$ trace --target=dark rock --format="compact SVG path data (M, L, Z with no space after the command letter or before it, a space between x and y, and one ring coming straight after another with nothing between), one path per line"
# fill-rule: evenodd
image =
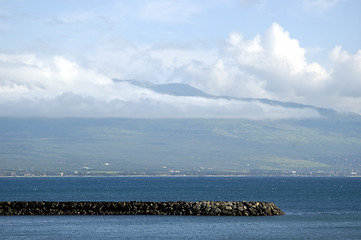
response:
M0 202L0 215L201 215L218 216L222 215L227 216L256 216L285 215L280 209L272 203L260 202L220 202L222 201L214 202L207 201L195 202L185 202L181 201L175 202L95 202L44 202L40 201L22 202L9 202Z

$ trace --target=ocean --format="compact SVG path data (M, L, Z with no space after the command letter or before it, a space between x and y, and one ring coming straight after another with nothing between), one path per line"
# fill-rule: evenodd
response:
M361 178L312 178L290 177L108 177L93 178L89 177L66 177L28 178L0 178L0 201L140 201L260 201L273 202L285 212L285 216L251 217L178 216L0 216L0 239L344 239L361 239Z

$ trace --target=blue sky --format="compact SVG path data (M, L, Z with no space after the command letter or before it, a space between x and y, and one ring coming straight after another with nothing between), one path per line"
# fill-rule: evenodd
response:
M133 111L124 107L129 105L138 110L140 117L145 104L149 110L149 103L156 109L163 109L161 116L165 116L168 109L179 108L178 115L192 116L191 112L201 108L206 112L211 109L229 107L229 111L238 111L233 117L242 117L255 107L242 105L234 108L234 103L208 102L204 99L169 98L134 86L114 84L111 79L133 79L158 83L176 82L187 83L211 94L241 97L268 98L283 101L291 101L323 107L333 108L340 111L361 113L361 14L361 0L296 0L292 1L272 0L177 1L163 0L134 1L66 0L0 0L0 108L5 116L31 115L54 116L52 109L56 106L64 112L63 116L92 116L91 112L106 116L128 116L109 113ZM75 110L63 104L64 95L74 102ZM265 114L270 109L263 109L260 113Z

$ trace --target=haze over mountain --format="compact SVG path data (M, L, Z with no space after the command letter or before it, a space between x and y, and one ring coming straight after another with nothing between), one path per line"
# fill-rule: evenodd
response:
M243 174L252 171L278 171L338 172L349 173L361 170L361 116L357 114L347 114L317 107L290 102L286 103L267 99L241 99L223 96L213 96L188 85L176 83L166 84L155 84L130 80L113 80L117 84L127 84L140 87L156 93L172 97L197 98L203 101L230 101L234 104L256 104L268 109L283 109L285 118L270 118L271 114L263 118L252 119L249 114L242 118L223 118L224 114L213 118L204 118L201 114L199 118L156 118L152 119L104 118L0 118L0 139L1 145L0 154L1 162L0 169L8 171L20 170L25 171L65 172L70 173L86 171L90 174L129 173L133 172L151 174L184 174L217 174L228 173ZM305 111L314 113L310 116L294 115Z
M78 88L76 94L72 91L63 92L59 95L51 96L51 91L42 97L36 97L37 91L43 91L42 89L36 90L31 90L30 94L14 95L6 95L0 105L0 116L9 117L93 117L152 118L231 118L254 119L292 119L315 118L321 117L321 112L326 112L331 110L318 108L313 106L296 103L276 101L268 99L250 98L240 98L225 96L217 96L208 94L187 84L179 83L154 84L149 81L145 82L125 80L113 80L109 83L106 79L105 85L87 87L85 92Z
M155 171L173 168L190 171L213 168L219 171L250 171L254 169L274 169L292 171L297 169L321 171L327 169L351 172L360 169L361 60L360 1L336 0L300 0L290 1L246 0L208 1L194 0L172 1L165 0L103 1L40 1L1 0L0 14L0 168L10 172L15 169L38 169L75 172L84 169Z
M227 96L217 96L206 93L196 88L184 83L176 83L156 84L149 82L145 82L133 80L123 80L113 79L114 82L126 82L138 86L142 87L147 88L161 94L165 94L174 96L195 97L199 97L213 99L219 99L234 100L242 102L257 102L265 104L270 105L288 108L292 109L293 108L297 108L301 109L308 108L317 110L320 114L321 113L327 114L336 113L333 109L319 108L314 106L297 103L291 102L284 102L263 98L239 98Z

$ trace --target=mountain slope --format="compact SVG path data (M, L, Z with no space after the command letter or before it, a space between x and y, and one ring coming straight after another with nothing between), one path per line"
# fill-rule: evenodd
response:
M186 96L216 99L222 98L243 101L254 101L289 108L312 108L319 112L323 117L315 118L272 120L226 119L141 119L119 118L0 118L0 172L22 171L89 172L146 173L169 174L174 172L192 174L228 174L235 173L239 174L264 171L344 172L349 173L353 171L361 172L361 116L356 114L344 114L328 109L294 103L287 103L266 99L236 98L210 95L188 85L175 83L171 84L155 84L126 80L113 80L117 82L127 82L159 93L175 96Z
M309 171L361 171L361 135L353 132L346 128L341 130L337 128L331 131L317 126L327 124L327 119L317 124L313 122L306 123L294 121L258 121L235 119L107 119L72 118L59 119L33 118L28 119L0 118L0 170L24 169L62 171L72 172L77 171L107 171L166 172L171 169L189 173L193 171L212 171L217 173L237 171L239 172L260 170ZM354 127L360 132L361 121L353 122ZM334 127L340 126L338 122L332 122Z
M209 94L187 84L181 83L153 84L155 83L137 81L135 80L121 80L113 79L114 82L126 82L130 84L149 89L161 94L165 94L175 96L183 96L200 97L214 99L220 99L235 100L249 102L259 102L265 104L274 106L278 106L288 108L310 108L316 110L321 114L326 115L333 115L337 113L332 109L315 107L315 106L291 102L284 102L263 98L241 98L225 96L218 96Z

